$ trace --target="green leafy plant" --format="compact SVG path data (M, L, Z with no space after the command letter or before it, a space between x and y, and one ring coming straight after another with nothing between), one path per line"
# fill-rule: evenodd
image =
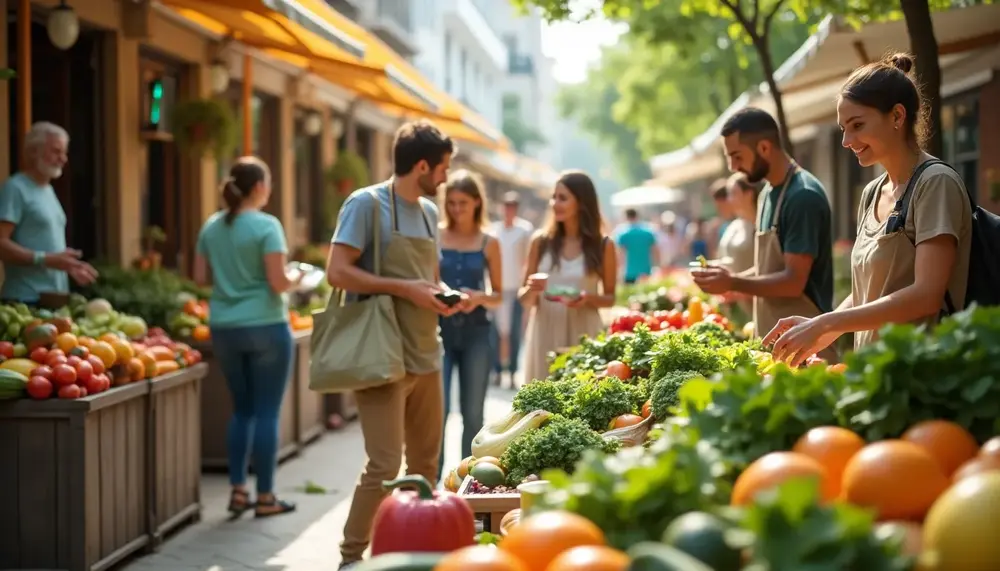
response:
M234 114L228 102L217 99L210 98L183 101L177 104L171 112L171 126L175 142L180 149L198 156L209 154L221 159L228 158L236 147L238 125Z
M594 449L608 451L613 451L618 447L618 443L604 440L600 435L589 428L583 421L555 415L543 426L536 430L530 430L513 440L501 457L501 464L508 470L507 483L512 486L519 485L528 475L537 474L548 468L558 468L570 473L578 461L582 458L585 451Z
M327 178L329 183L337 189L340 185L349 183L353 187L351 190L368 186L370 182L369 167L366 160L355 152L348 150L343 150L338 153L336 161L330 168L327 174Z
M17 75L15 70L7 68L0 68L0 80L9 80L15 78Z

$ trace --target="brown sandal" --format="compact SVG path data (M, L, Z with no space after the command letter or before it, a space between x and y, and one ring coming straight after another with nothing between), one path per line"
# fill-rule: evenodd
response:
M261 501L259 498L255 505L255 518L264 518L292 512L296 510L296 504L278 499L273 497L268 501ZM278 508L276 509L265 509L263 512L261 508Z
M254 507L254 505L250 500L248 492L244 490L234 489L231 493L227 510L230 514L232 519L238 518L244 513Z

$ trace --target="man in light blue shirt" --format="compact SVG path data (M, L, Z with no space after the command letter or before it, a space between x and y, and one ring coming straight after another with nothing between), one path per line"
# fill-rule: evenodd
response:
M24 142L24 168L9 178L0 190L0 259L4 264L5 274L0 296L3 300L36 303L43 293L68 293L70 276L80 284L91 283L98 275L92 266L80 260L81 251L67 248L66 239L66 215L50 182L59 178L66 163L69 138L65 130L51 123L41 122L33 125Z
M634 284L641 278L651 275L653 266L658 265L658 255L656 234L647 225L639 222L636 210L630 208L625 212L627 224L617 237L617 243L620 249L624 251L625 268L624 273L625 284Z

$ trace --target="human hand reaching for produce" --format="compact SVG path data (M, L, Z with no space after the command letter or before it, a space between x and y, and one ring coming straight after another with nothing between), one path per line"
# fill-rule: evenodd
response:
M819 318L808 319L800 316L781 319L776 326L763 338L763 345L773 344L772 353L774 359L786 362L793 367L797 367L803 364L812 356L827 348L839 337L839 333L829 330Z
M716 266L708 266L692 270L691 273L693 280L698 287L706 293L719 295L724 294L732 290L733 280L733 276L727 268Z
M67 271L68 275L78 284L84 286L93 283L99 275L96 269L88 263L78 261L76 265L71 268Z

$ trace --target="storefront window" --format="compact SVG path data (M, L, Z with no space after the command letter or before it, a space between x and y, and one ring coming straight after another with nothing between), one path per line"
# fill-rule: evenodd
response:
M979 103L977 94L956 97L942 105L941 123L943 144L941 158L953 166L962 177L970 193L978 199L979 122Z

